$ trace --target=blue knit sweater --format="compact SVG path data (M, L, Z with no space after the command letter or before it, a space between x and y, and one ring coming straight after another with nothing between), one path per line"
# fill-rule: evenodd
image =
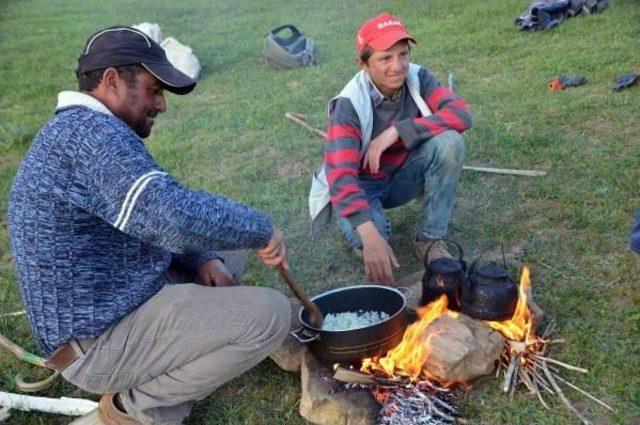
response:
M273 233L270 221L266 214L223 197L189 189L176 181L156 164L137 135L119 118L81 106L71 106L57 110L55 115L38 133L20 167L12 187L9 203L9 229L13 255L24 303L38 344L47 355L69 340L98 336L111 325L138 307L161 289L163 274L173 260L193 269L215 256L214 250L264 247Z

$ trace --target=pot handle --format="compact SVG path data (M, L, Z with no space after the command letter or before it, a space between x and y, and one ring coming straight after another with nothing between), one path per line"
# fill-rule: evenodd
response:
M402 286L396 287L397 291L398 290L404 295L405 299L409 300L414 298L415 294L414 293L410 288Z
M289 332L293 337L303 344L316 340L320 337L320 333L313 333L304 328L302 328L297 330Z

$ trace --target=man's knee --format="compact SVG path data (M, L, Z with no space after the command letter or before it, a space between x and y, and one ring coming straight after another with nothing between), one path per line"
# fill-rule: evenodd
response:
M254 298L251 302L251 306L247 309L247 313L254 316L256 323L260 324L263 332L271 333L274 339L283 341L290 329L291 315L291 305L289 300L280 292L270 288L260 287L255 287Z
M445 163L452 165L460 165L464 160L466 150L464 138L461 134L453 130L448 130L432 138L428 143L433 144L438 158L438 162Z

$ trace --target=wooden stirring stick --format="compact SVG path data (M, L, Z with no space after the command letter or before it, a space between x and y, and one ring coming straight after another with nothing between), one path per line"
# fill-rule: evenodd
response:
M297 298L301 301L304 307L309 313L309 319L312 326L321 330L324 318L322 313L315 303L311 302L305 293L281 263L277 267L280 274L283 279Z

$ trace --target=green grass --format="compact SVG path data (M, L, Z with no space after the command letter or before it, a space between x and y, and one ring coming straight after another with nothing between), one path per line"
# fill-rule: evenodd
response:
M322 141L283 118L285 110L306 113L314 126L324 126L326 103L357 69L353 63L355 30L362 20L384 10L402 16L419 43L412 51L412 61L429 66L444 83L452 71L458 92L468 100L474 117L474 128L466 134L468 149L466 164L549 170L545 178L510 177L463 172L451 228L451 237L461 242L471 260L483 249L504 242L514 265L526 261L532 265L536 300L559 323L557 335L570 343L553 351L554 357L589 368L591 373L571 378L616 408L612 415L569 390L570 397L597 423L640 424L640 354L637 341L640 328L638 270L628 250L628 234L640 197L638 193L640 137L640 86L615 94L611 89L616 76L639 67L640 3L636 0L616 0L603 14L570 19L551 33L519 33L512 19L526 7L527 1L481 1L445 0L384 2L296 1L158 1L64 2L4 0L0 6L0 312L22 309L18 286L11 264L5 219L10 182L32 138L54 110L57 91L76 88L73 71L76 58L88 34L99 28L119 23L158 22L165 36L173 36L192 47L203 65L202 78L192 96L168 96L169 111L159 119L148 146L160 164L189 185L232 197L268 211L287 236L292 272L311 293L364 281L361 263L350 255L333 224L315 243L308 238L307 195L310 173L321 161ZM299 380L267 361L197 404L188 424L238 423L293 424L305 422L298 416ZM474 424L552 424L577 422L558 402L546 412L533 397L518 393L512 400L500 394L497 380L481 379L460 403ZM286 22L295 23L317 42L318 67L285 71L266 70L259 55L267 28ZM420 209L410 204L390 212L394 233L391 242L402 265L399 277L421 269L412 255L410 244ZM0 319L0 332L34 351L26 318ZM253 258L246 279L248 284L282 287L277 275ZM589 79L585 86L550 93L545 86L557 74L582 74ZM35 373L2 353L0 357L0 374L5 392L13 390L12 377L17 371ZM69 419L43 414L13 412L8 424L66 423ZM88 397L67 383L60 383L43 395Z

